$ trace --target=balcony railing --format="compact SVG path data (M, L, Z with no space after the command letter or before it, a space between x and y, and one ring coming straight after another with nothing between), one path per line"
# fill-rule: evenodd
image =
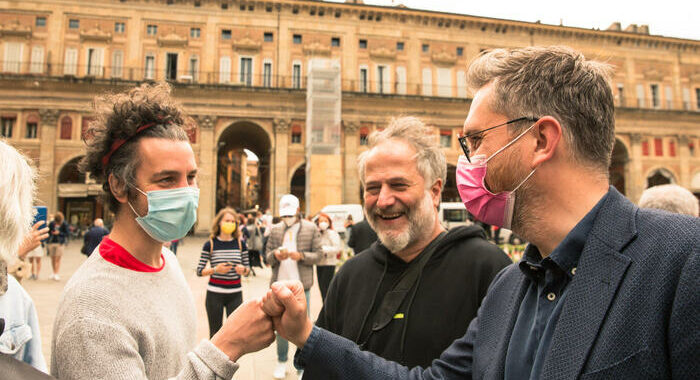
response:
M305 90L307 86L307 79L305 75L298 76L292 75L254 74L223 70L215 72L184 70L166 70L149 67L105 66L90 65L40 64L29 62L18 62L0 61L0 76L7 77L27 76L34 77L46 77L72 79L77 78L91 80L122 81L157 81L164 80L175 83L241 87L271 88L278 89L298 89ZM462 86L431 84L427 85L419 83L406 83L394 81L367 81L344 79L340 82L342 91L356 93L430 96L454 98L467 98L466 87Z
M693 111L700 111L700 100L693 102L686 100L680 100L653 98L631 98L625 97L623 98L615 97L615 106L623 108L653 109L660 110L670 110Z
M304 75L279 75L228 71L224 70L213 72L185 69L162 70L151 67L80 65L71 65L28 62L0 61L0 78L21 77L47 77L68 79L101 80L114 82L125 81L168 81L173 83L233 87L247 87L296 90L306 90L308 78ZM409 82L342 79L340 85L343 92L364 93L370 94L423 96L467 99L467 91L465 85L450 85L413 83ZM615 107L668 110L700 111L700 101L676 100L622 97L615 96Z

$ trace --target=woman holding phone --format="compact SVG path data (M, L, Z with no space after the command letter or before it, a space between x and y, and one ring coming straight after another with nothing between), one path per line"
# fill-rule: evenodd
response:
M206 295L205 306L207 313L211 338L222 326L224 308L228 317L242 302L241 276L247 276L250 272L249 258L246 244L241 239L241 235L238 226L236 212L230 208L224 208L218 212L213 222L209 241L204 244L196 272L198 276L210 276ZM210 268L205 268L208 261Z

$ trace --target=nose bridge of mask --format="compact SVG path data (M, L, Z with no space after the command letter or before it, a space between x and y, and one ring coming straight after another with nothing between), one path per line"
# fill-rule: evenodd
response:
M485 160L486 163L495 156L516 142L523 136L532 129L535 125L536 124L533 124L525 130L512 140L504 146L495 152Z

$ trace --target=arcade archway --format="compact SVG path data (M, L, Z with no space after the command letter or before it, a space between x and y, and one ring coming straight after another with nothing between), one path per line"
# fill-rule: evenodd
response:
M298 198L300 202L300 208L303 213L306 209L305 195L306 181L306 165L302 164L295 170L292 176L290 184L290 193Z
M216 202L216 212L224 207L232 207L238 210L244 210L258 207L262 209L269 207L270 175L270 161L271 141L264 129L253 122L243 121L231 124L221 134L217 143ZM246 149L252 152L258 159L249 158L245 151Z
M461 200L457 189L456 180L456 166L447 163L447 174L445 183L443 187L442 197L441 198L442 202L460 202Z
M626 181L628 168L629 156L628 151L624 144L620 140L616 139L611 158L611 164L609 170L610 184L614 186L621 194L626 195L627 193L626 188L627 184Z
M654 170L647 175L647 188L660 185L668 184L672 184L677 182L675 177L673 173L669 170L664 168L659 168Z
M104 208L101 195L101 186L88 179L86 175L78 171L78 164L83 156L79 156L71 159L63 165L59 172L57 180L58 210L63 213L67 222L72 226L82 231L86 230L92 223L95 218L103 218L107 226L111 225L114 216Z

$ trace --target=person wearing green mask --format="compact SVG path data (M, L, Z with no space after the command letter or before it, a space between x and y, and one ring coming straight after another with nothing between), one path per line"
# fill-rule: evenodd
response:
M250 272L248 249L245 242L241 240L241 234L236 222L236 212L230 208L224 208L218 212L213 222L209 241L204 243L196 272L198 276L210 276L205 303L209 323L210 337L214 335L221 327L224 308L228 317L242 302L241 276L247 276ZM211 268L205 268L208 261Z
M170 96L171 87L164 83L142 85L124 92L100 97L95 101L94 120L85 133L86 153L80 164L80 170L102 185L106 203L116 216L112 230L69 280L64 289L55 318L51 354L51 375L63 379L196 379L231 378L238 368L237 360L243 355L266 347L274 340L271 320L262 312L260 299L250 300L239 307L212 338L196 344L196 311L193 296L176 257L162 244L183 237L195 224L199 197L196 159L188 138L188 133L196 124Z

